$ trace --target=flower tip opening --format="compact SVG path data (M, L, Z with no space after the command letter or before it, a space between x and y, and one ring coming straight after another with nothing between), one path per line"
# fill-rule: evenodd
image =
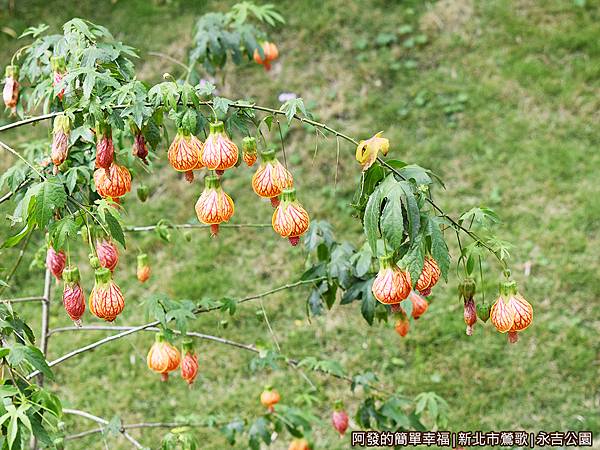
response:
M279 207L280 201L278 196L275 196L270 198L271 204L274 207L272 208L277 208L278 205Z
M216 237L218 235L219 231L219 224L212 224L211 227L211 235L212 237Z
M168 373L164 372L166 373L161 373L161 382L166 382L168 381L168 377L169 377Z
M296 246L298 245L300 238L299 236L293 236L288 238L291 245L295 247Z
M192 183L194 179L194 175L193 171L189 170L191 171L186 171L184 175L185 180L189 183Z

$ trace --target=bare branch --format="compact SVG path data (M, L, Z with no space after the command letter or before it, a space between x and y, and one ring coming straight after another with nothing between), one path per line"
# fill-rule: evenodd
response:
M41 297L28 297L14 298L0 299L0 303L16 303L35 302L39 302L43 300L45 298L40 296Z
M219 225L219 228L271 228L273 224L231 224L223 223ZM164 225L168 228L177 229L199 229L210 228L211 225L201 224L176 224L172 225ZM159 225L149 225L147 226L130 226L125 228L124 231L129 232L142 232L155 230Z
M73 409L63 409L64 413L78 416L83 417L90 420L103 425L107 425L109 423L107 420L84 411ZM144 448L141 444L128 433L123 429L119 431L135 448L140 449Z
M160 321L153 321L148 323L128 329L119 333L105 338L80 348L74 350L48 363L49 367L55 366L73 357L129 335L159 325ZM310 284L325 279L325 276L308 280L301 280L297 282L281 286L262 293L244 297L237 302L242 303L267 296L275 293L284 290L307 284ZM202 309L201 308L194 311L196 315L209 312L221 308L220 306L210 308ZM41 373L37 370L30 373L26 378L29 379Z

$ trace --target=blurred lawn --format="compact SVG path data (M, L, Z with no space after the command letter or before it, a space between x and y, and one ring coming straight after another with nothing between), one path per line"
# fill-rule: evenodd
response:
M363 139L382 129L392 142L391 156L432 168L446 180L447 191L437 193L438 202L455 215L477 205L493 206L504 219L501 237L514 243L513 268L522 290L535 307L535 321L516 346L508 346L504 337L478 324L473 338L465 337L461 306L456 299L456 279L434 291L432 307L401 341L388 323L368 328L355 305L336 307L326 316L306 322L303 291L289 292L266 299L264 305L284 353L299 357L315 354L338 359L350 373L375 370L390 389L401 387L409 394L432 390L446 398L451 407L450 430L600 430L599 340L600 322L600 244L599 125L600 121L600 8L596 2L559 1L448 0L426 2L304 0L279 3L288 23L274 35L282 57L269 74L252 65L228 69L220 94L230 98L253 97L261 104L274 106L280 92L293 92L305 98L319 118ZM247 366L252 356L217 344L199 342L201 374L191 393L176 376L166 385L145 368L145 356L153 335L139 334L73 359L56 369L57 381L52 385L66 405L109 418L118 412L125 422L172 420L176 415L216 413L249 416L262 411L257 398L266 381L277 386L287 404L309 387L297 372L251 373ZM135 235L116 275L129 303L118 324L138 324L146 320L138 304L151 292L165 292L175 298L243 296L294 280L303 269L303 249L292 249L269 229L240 232L223 229L219 239L210 239L206 231L189 232L191 243L176 233L172 244L165 245L152 235ZM10 16L1 1L0 22L18 32L44 21L55 27L76 15L109 27L122 40L142 50L140 68L146 80L157 81L163 72L178 70L169 63L145 54L154 50L183 58L196 15L225 8L232 2L172 2L168 5L143 1L20 1ZM350 217L349 201L359 176L352 149L343 144L338 186L334 189L335 141L319 140L319 151L313 163L315 136L295 127L286 144L302 201L314 218L333 222L337 237L362 244L360 223ZM158 191L147 204L127 201L129 224L153 224L163 217L179 224L194 219L193 205L202 187L199 180L191 187L166 167L145 181ZM261 305L247 302L232 319L218 314L204 315L194 322L194 330L251 343L270 340L266 325L256 317ZM236 222L269 222L270 206L257 200L250 187L251 170L240 168L225 178L236 202ZM320 386L325 424L317 433L318 448L339 449L350 447L328 426L331 403L341 397L352 410L359 401L344 384L316 375L310 375ZM54 335L50 344L50 359L102 336L103 332ZM41 292L42 271L22 266L11 292L21 296ZM154 277L142 288L134 277L137 246L152 254ZM20 129L1 138L14 144L47 132L46 124L33 130ZM219 432L198 430L205 450L227 447ZM0 32L0 61L4 64L20 43ZM70 325L58 300L52 308L52 326ZM156 448L161 431L132 432L146 444ZM95 438L71 442L67 448L104 448ZM488 295L493 295L498 267L488 268ZM87 429L91 424L67 418L70 429ZM119 438L109 438L109 448L130 448ZM3 267L17 254L12 250L0 252ZM33 319L39 313L30 306L22 308ZM2 168L13 162L7 155L0 155ZM83 274L87 289L93 283L87 270ZM11 212L10 206L2 205L2 216ZM226 330L220 325L221 319L230 320ZM273 448L288 448L283 441Z

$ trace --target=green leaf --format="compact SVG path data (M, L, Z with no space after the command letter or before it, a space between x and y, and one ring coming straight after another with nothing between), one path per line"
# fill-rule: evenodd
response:
M271 432L269 429L267 420L263 417L258 417L253 423L248 431L250 447L254 450L259 450L261 441L268 445L271 443Z
M373 280L371 280L363 286L363 291L361 307L361 313L362 315L369 325L372 325L375 313L376 301L375 297L373 296L371 288L372 288Z
M370 196L365 211L363 220L364 222L364 231L373 254L377 255L377 241L379 234L379 221L381 205L383 199L379 189L376 189Z
M421 235L418 235L416 239L412 243L410 249L400 262L400 267L406 267L410 274L413 287L420 276L424 263L425 253L423 248Z
M60 250L64 248L66 243L67 239L71 238L76 237L79 227L76 223L71 216L68 216L55 222L50 226L49 231L51 239L53 246L56 250Z
M34 346L27 346L19 344L15 344L11 349L11 351L7 357L7 360L10 365L14 367L26 362L30 364L34 368L40 371L43 375L52 380L54 379L53 373L48 365L44 356L38 348Z
M398 185L403 195L401 195L402 201L407 212L409 228L409 235L411 240L415 238L419 231L420 227L420 211L411 186L408 182L402 181L398 183Z
M431 252L433 257L439 266L443 277L447 281L450 264L450 257L448 248L440 228L440 222L443 221L436 217L429 217L428 228L428 234L431 239Z
M125 238L122 227L119 221L113 214L111 211L109 214L106 214L105 220L108 228L112 237L124 247L122 248L126 248Z
M35 201L32 213L33 215L33 219L41 229L43 228L49 223L50 219L55 215L56 209L65 207L67 196L63 185L55 181L49 179L41 184L39 191L35 196Z
M13 247L23 240L22 239L26 237L32 230L28 224L18 233L17 234L10 237L4 241L1 247L4 248L8 248Z
M392 192L388 197L381 218L381 228L383 236L391 246L393 250L398 249L402 244L404 240L404 229L402 209L402 203L401 196L396 192Z
M111 435L115 436L121 434L122 424L121 418L117 415L116 415L111 418L111 419L103 428L103 433L106 437L106 435Z

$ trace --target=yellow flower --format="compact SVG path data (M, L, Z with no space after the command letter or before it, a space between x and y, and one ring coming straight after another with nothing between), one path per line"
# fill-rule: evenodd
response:
M389 150L389 140L380 136L384 132L379 132L369 139L361 141L357 147L356 154L356 159L361 165L363 171L366 171L376 160L380 151L385 157Z

